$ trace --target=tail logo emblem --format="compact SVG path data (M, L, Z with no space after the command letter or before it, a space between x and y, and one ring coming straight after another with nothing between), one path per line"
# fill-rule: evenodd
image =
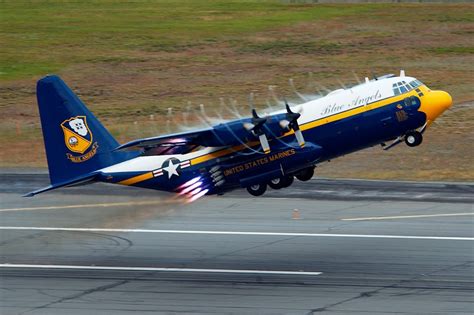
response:
M86 116L77 116L67 119L60 124L64 134L64 139L66 147L73 153L84 154L80 156L76 156L69 153L66 154L69 159L73 162L77 163L86 161L96 154L97 148L98 147L97 143L93 143L93 136L87 124ZM91 146L93 147L89 152L85 153Z

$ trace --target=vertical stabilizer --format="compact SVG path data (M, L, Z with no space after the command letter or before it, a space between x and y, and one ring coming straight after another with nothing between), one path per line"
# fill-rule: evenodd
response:
M37 84L37 97L50 176L52 186L82 177L94 171L135 157L138 153L122 152L113 151L119 144L84 104L58 76L51 75L40 79Z

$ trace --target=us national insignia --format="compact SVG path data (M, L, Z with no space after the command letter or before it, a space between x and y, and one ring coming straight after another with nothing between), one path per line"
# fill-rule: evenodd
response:
M85 155L79 156L74 156L68 153L66 154L69 159L73 162L82 162L87 160L95 155L98 146L97 143L93 143L93 136L87 124L86 116L76 116L68 119L62 122L61 125L64 135L65 145L70 151L76 153L83 154ZM92 150L86 154L84 154L91 146L92 144Z

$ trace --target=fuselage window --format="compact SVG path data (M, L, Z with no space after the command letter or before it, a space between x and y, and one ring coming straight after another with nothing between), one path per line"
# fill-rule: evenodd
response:
M405 86L400 86L400 89L401 93L405 93L408 92L408 91Z

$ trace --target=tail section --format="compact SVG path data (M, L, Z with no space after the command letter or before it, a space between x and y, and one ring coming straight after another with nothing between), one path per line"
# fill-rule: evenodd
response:
M47 76L37 82L37 96L51 183L53 186L75 181L97 170L136 157L136 153L112 151L120 145L84 104L58 76Z

